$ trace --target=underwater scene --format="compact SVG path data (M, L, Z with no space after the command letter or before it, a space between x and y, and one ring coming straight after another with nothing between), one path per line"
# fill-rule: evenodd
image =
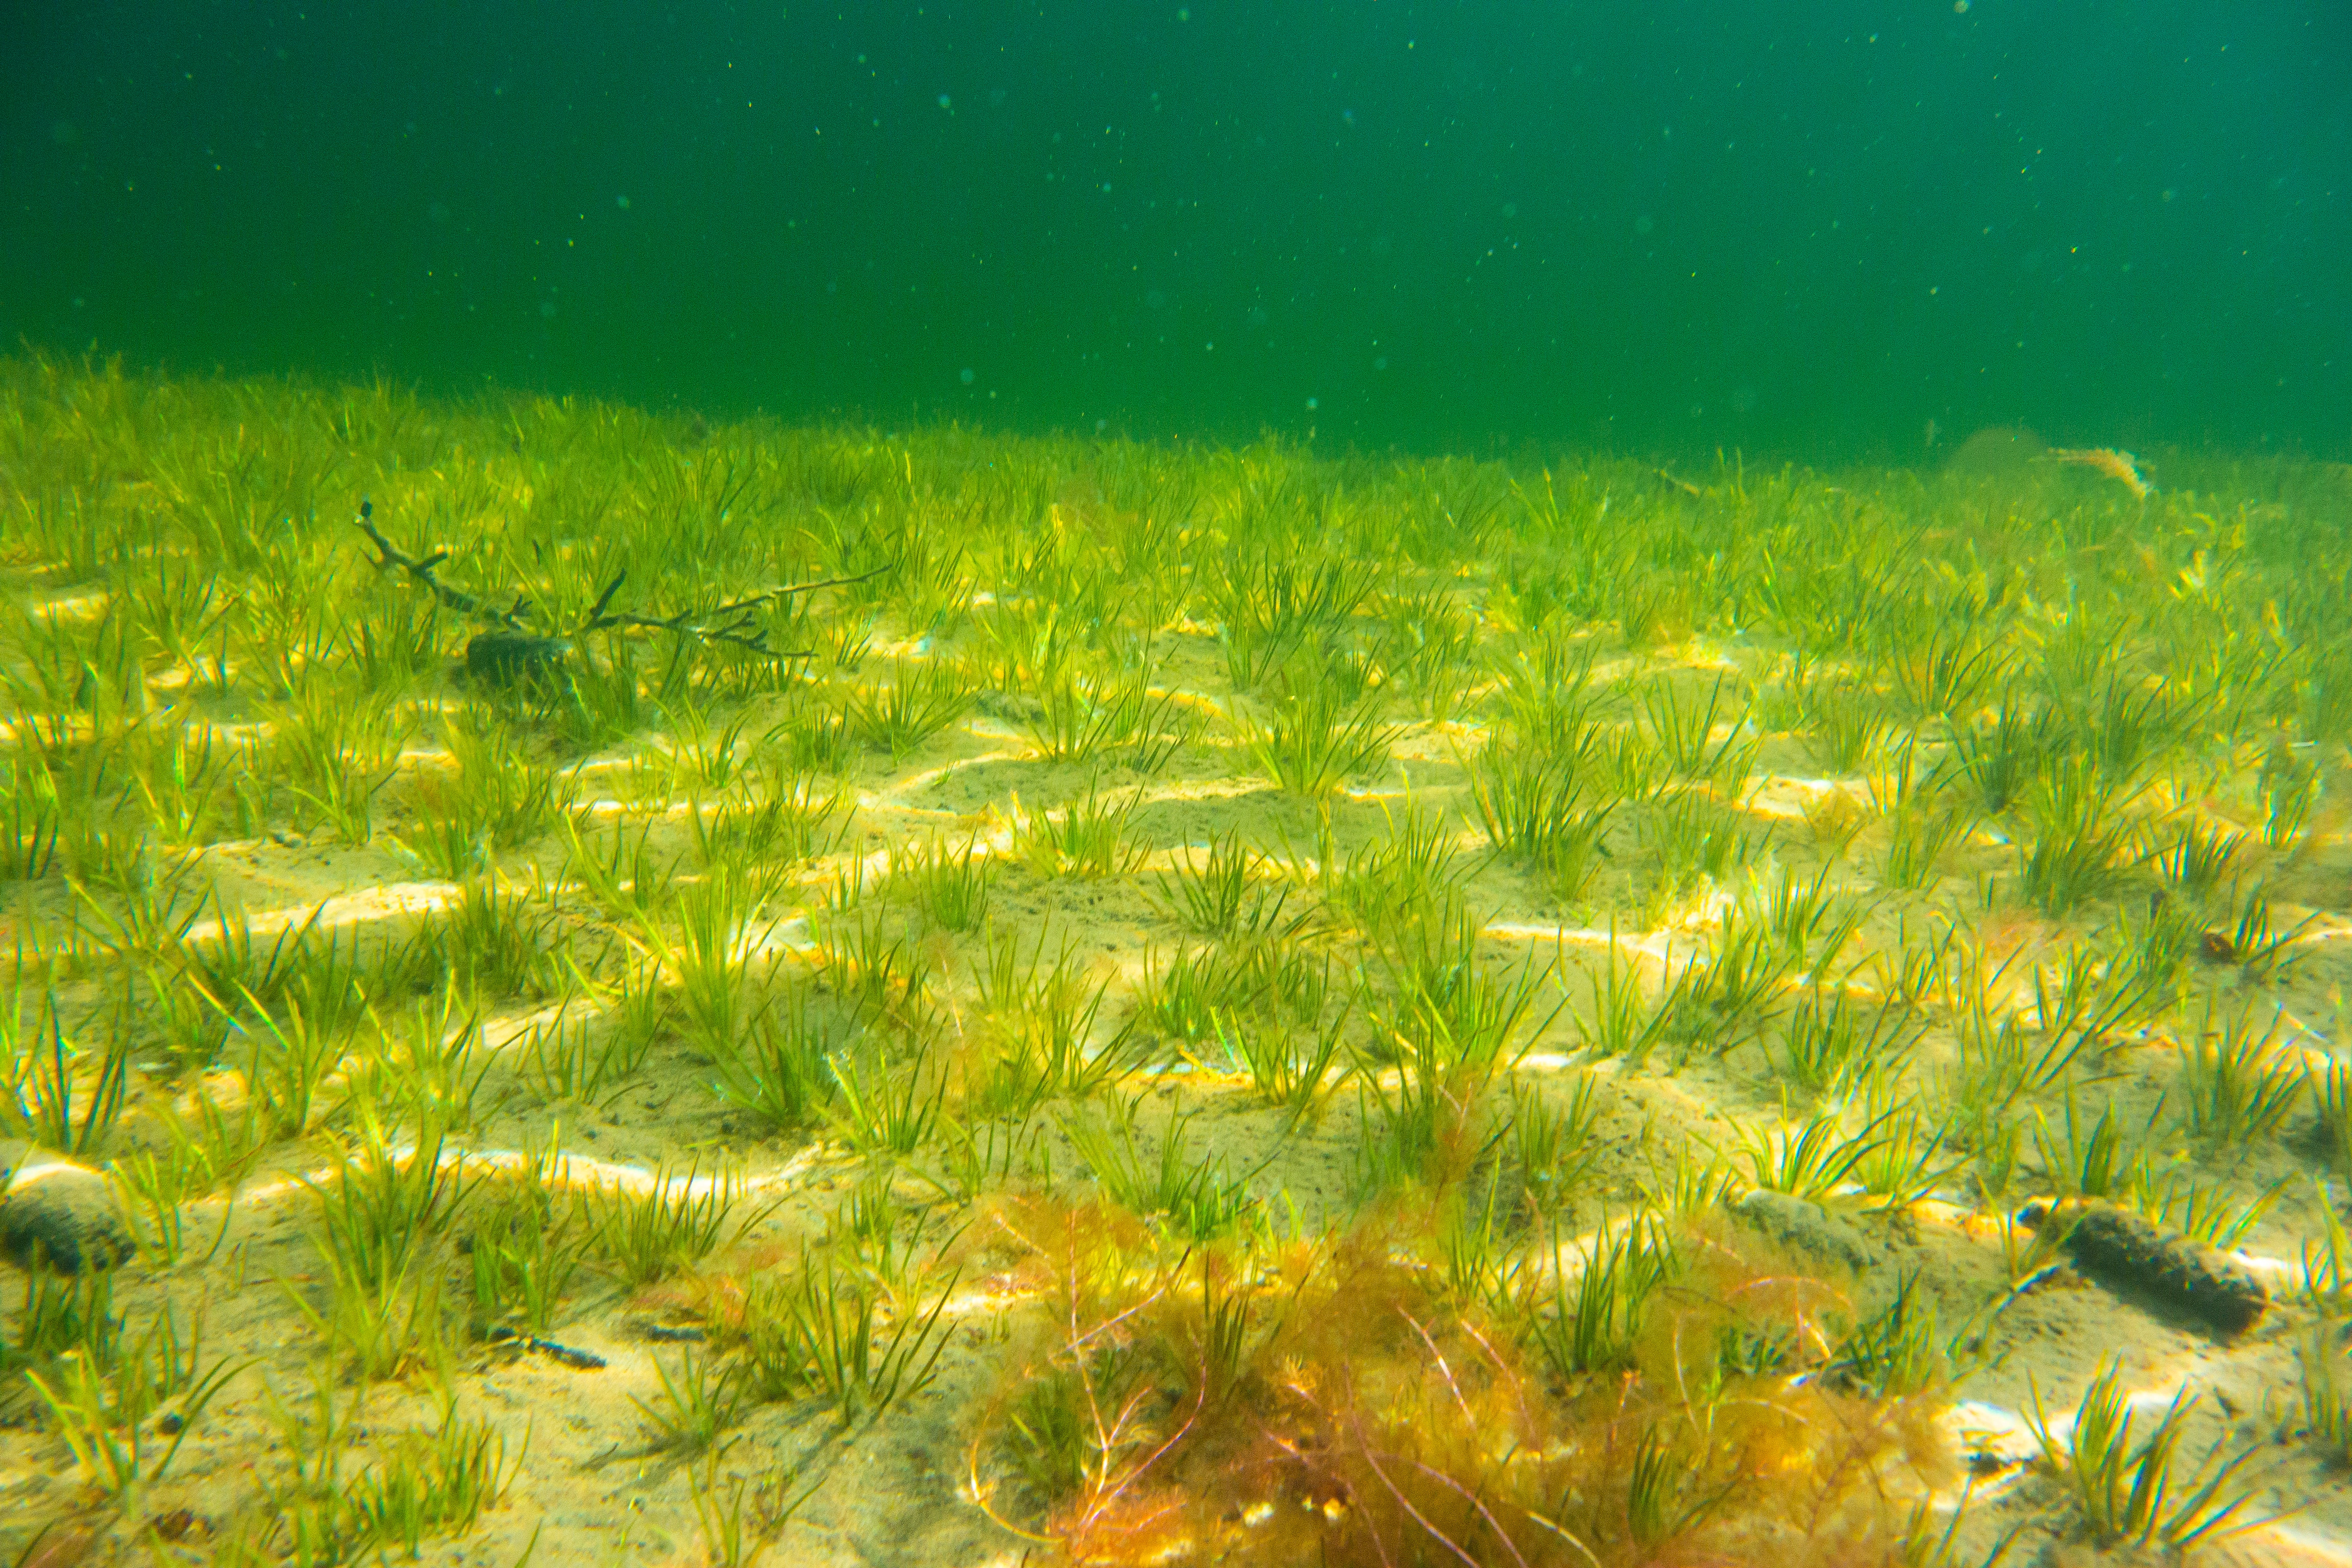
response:
M2327 6L1822 5L1796 18L1725 6L1221 6L1113 5L187 12L129 4L9 18L0 94L0 1563L72 1564L1444 1564L1629 1568L2352 1563L2352 19Z

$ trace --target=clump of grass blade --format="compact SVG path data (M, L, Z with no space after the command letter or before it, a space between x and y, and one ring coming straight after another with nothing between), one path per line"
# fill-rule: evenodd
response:
M1266 719L1243 724L1243 738L1255 762L1276 784L1287 792L1314 800L1328 796L1345 782L1367 773L1387 757L1399 731L1381 719L1381 699L1377 690L1351 700L1331 683L1318 681L1282 695Z
M2220 1542L2260 1527L2266 1520L2254 1512L2255 1489L2242 1478L2253 1455L2250 1448L2223 1458L2220 1443L2192 1464L2179 1452L2186 1425L2201 1397L2186 1390L2175 1395L2152 1427L2142 1433L2122 1382L2120 1362L2110 1359L2092 1379L2063 1436L2050 1418L2037 1386L2028 1421L2047 1468L2063 1479L2088 1531L2103 1545L2124 1543L2179 1552Z
M2276 1133L2299 1106L2305 1086L2305 1074L2280 1039L2287 1023L2284 1012L2274 1008L2266 1027L2256 1019L2260 1003L2248 1004L2224 1017L2210 994L2192 1035L2181 1044L2179 1071L2176 1085L2184 1119L2191 1135L2220 1148L2239 1148Z

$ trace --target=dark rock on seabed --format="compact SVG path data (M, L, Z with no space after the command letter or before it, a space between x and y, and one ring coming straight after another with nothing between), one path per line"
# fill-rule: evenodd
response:
M1776 1243L1843 1266L1857 1273L1866 1270L1873 1259L1870 1246L1857 1227L1813 1202L1785 1194L1760 1189L1749 1192L1730 1206L1733 1215Z
M111 1268L131 1257L134 1244L118 1211L111 1185L102 1173L20 1140L0 1142L0 1255L23 1268L73 1274Z
M2271 1304L2266 1288L2254 1274L2221 1251L2180 1234L2165 1231L2138 1215L2109 1205L2091 1204L2031 1206L2022 1217L2038 1226L2054 1223L2069 1226L2064 1245L2077 1269L2112 1289L2133 1289L2192 1315L2225 1333L2239 1333L2253 1326Z

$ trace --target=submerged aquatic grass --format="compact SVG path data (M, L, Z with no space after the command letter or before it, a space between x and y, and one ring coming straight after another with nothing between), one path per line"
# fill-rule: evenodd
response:
M590 1345L703 1336L647 1371L642 1406L583 1407L598 1444L690 1460L667 1482L719 1555L748 1559L809 1485L842 1504L846 1469L750 1473L755 1400L808 1401L883 1426L878 1477L911 1410L969 1436L951 1482L887 1474L943 1509L982 1508L1075 1561L1744 1561L1769 1523L1792 1560L1933 1561L1896 1474L1978 1357L2021 1356L2074 1420L2039 1411L2051 1487L2003 1506L2137 1550L2210 1544L2252 1518L2230 1450L2200 1467L2173 1410L2133 1415L2116 1378L2061 1392L2000 1302L2058 1253L2009 1219L2029 1197L2110 1202L2209 1243L2263 1245L2313 1222L2290 1195L2352 1169L2352 1086L2340 1030L2344 660L2336 654L2352 499L2320 464L2166 458L2166 489L2137 494L2063 458L1915 473L1403 458L990 434L701 422L584 402L144 378L95 364L0 364L0 492L12 600L0 620L0 851L13 968L0 974L0 1130L103 1168L126 1197L137 1254L105 1282L29 1285L0 1351L28 1398L26 1449L119 1497L181 1477L133 1413L169 1403L268 1493L215 1546L344 1561L478 1528L517 1474L522 1433L479 1396L508 1357L583 1376ZM2012 1269L1846 1268L1760 1228L1822 1212L1823 1234L1923 1223L1927 1198L1970 1204ZM278 1422L286 1454L262 1454L237 1363L286 1342L320 1358L325 1394ZM2303 1400L2315 1443L2341 1451L2341 1368L2313 1351ZM309 1226L279 1236L238 1205L307 1173ZM150 1291L217 1302L204 1336L152 1328ZM397 1432L371 1401L446 1389L464 1405ZM2341 1307L2336 1240L2310 1235L2311 1298Z

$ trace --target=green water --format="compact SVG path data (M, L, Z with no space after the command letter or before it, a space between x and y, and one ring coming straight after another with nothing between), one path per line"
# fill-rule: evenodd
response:
M182 369L389 376L444 391L493 383L697 406L1232 439L1269 428L1328 444L1477 451L1573 442L1660 452L1919 460L1978 426L2021 422L2058 443L2352 450L2352 12L2334 0L2223 6L2066 0L1763 5L1443 4L632 5L189 5L133 3L5 10L0 46L0 340Z

